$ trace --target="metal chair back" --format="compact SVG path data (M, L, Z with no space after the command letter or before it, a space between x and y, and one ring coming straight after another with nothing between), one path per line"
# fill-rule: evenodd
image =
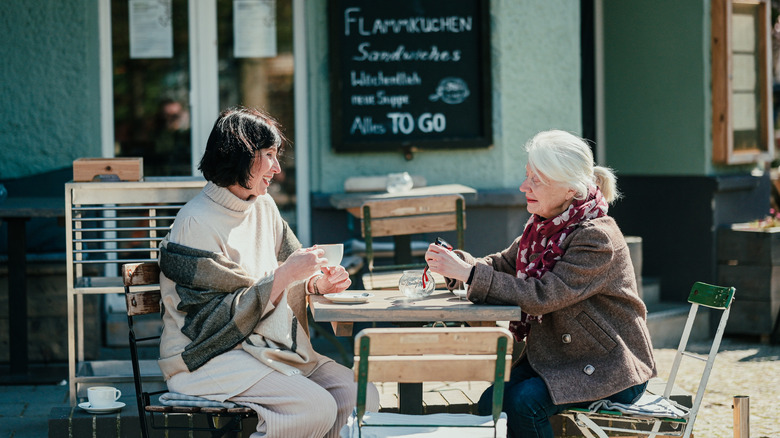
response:
M637 435L645 435L651 438L658 436L677 436L687 438L691 436L695 422L728 319L736 288L712 285L700 282L695 282L687 299L691 306L683 331L668 379L664 388L663 398L658 402L676 405L670 398L684 356L705 363L692 405L684 418L672 418L648 415L628 414L618 411L601 410L594 412L584 409L571 409L561 414L571 419L586 437L593 438L593 432L600 438L607 438L606 431L625 432ZM721 312L719 323L707 356L704 356L688 351L688 342L696 321L697 313L701 306ZM644 430L633 427L612 426L613 422L619 424L630 423L647 425ZM661 426L665 423L673 426L668 430L661 431ZM596 423L599 419L602 423Z
M501 415L505 380L509 379L508 371L511 365L512 351L511 334L505 329L497 327L481 327L477 328L386 328L364 329L357 335L355 345L355 370L358 389L356 412L358 427L392 427L409 425L392 421L393 414L382 413L389 421L367 425L363 420L366 413L366 395L368 382L383 382L416 383L431 381L488 381L494 384L491 414L493 422L489 427L495 427ZM414 425L420 427L454 427L447 421L450 414L430 414L422 417L429 419Z

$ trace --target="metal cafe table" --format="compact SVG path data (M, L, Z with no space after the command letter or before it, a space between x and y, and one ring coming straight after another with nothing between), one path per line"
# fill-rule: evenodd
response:
M466 321L472 326L494 326L496 321L508 321L519 320L521 312L520 307L484 304L476 304L464 299L460 299L451 292L444 290L437 290L427 298L416 300L409 300L398 290L347 290L351 293L368 293L372 295L364 303L346 303L334 302L321 295L309 295L309 305L315 322L330 322L336 336L351 336L354 323L373 322L408 323L429 323ZM422 414L422 383L398 383L400 413Z
M27 258L26 223L32 218L61 218L65 216L64 199L55 197L8 197L4 202L0 203L0 221L7 222L8 248L8 297L10 372L12 379L20 378L23 382L27 375L28 367L27 296L27 283L26 268Z

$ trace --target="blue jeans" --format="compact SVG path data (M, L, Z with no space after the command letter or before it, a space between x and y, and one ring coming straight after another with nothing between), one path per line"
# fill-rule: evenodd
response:
M511 370L510 380L506 382L503 403L503 411L507 414L508 426L508 437L515 438L554 438L553 432L549 417L573 407L587 408L592 402L584 402L558 405L554 404L543 380L532 368L525 357L520 363ZM631 403L644 393L647 382L631 387L606 398L611 401L621 403ZM478 411L480 415L491 415L493 387L491 386L482 395L478 403Z

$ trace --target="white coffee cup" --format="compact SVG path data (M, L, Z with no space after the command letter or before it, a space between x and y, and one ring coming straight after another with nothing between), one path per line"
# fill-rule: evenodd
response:
M339 265L343 257L343 253L344 245L341 243L338 244L317 244L316 246L321 249L325 251L324 257L328 260L327 267L333 267Z
M117 400L121 397L121 391L117 388L106 386L96 386L88 388L87 394L89 403L92 408L104 408L113 406Z

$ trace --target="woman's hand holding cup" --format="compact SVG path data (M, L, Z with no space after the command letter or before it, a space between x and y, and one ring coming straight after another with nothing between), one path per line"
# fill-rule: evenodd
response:
M327 261L324 257L324 250L315 248L300 248L290 254L286 260L277 268L274 274L274 281L270 299L273 304L277 305L285 289L291 284L295 282L307 279L320 272L320 269L326 265Z
M315 247L310 248L301 248L293 252L277 270L276 274L277 278L280 274L288 278L290 282L299 281L307 278L318 272L322 267L326 266L327 261L324 257L324 251Z

